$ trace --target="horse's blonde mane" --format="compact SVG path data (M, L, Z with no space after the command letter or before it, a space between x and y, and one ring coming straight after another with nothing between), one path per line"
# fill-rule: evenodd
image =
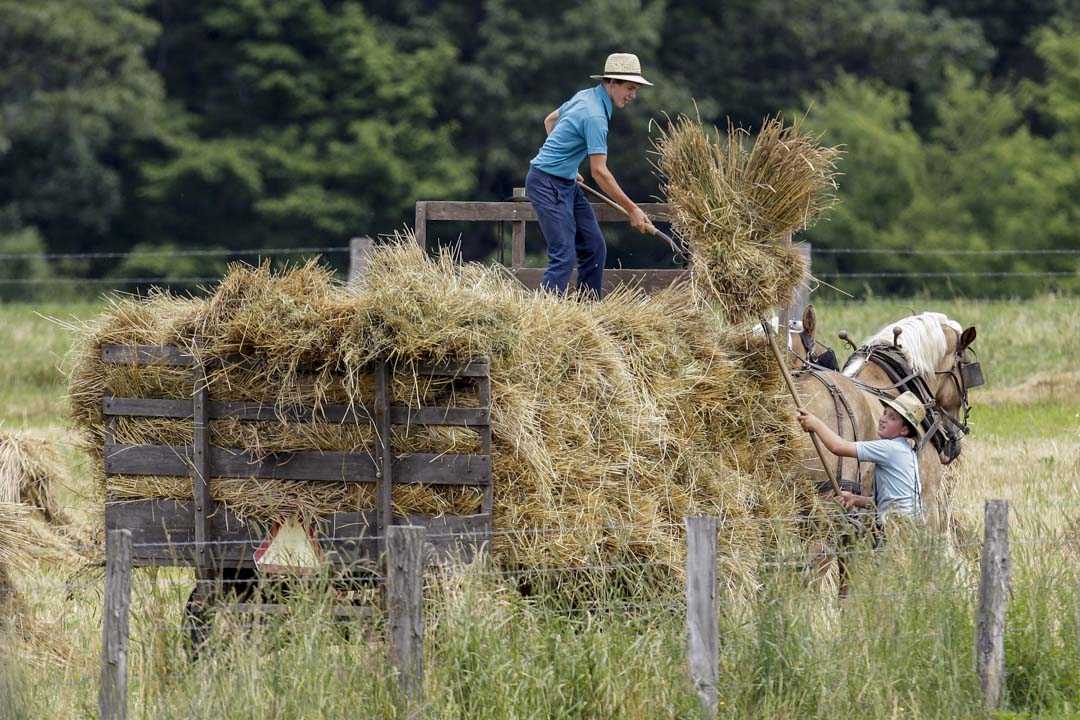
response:
M932 381L938 361L948 352L948 341L941 325L947 325L956 331L958 335L962 332L961 326L942 313L925 312L920 314L904 318L887 326L865 341L863 345L892 345L894 340L893 329L899 327L902 331L899 340L902 354L914 372L921 374L928 382Z

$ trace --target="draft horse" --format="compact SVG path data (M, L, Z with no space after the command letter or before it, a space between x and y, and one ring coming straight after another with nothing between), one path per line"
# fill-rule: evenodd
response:
M855 349L839 373L813 361L816 345L816 316L811 305L804 312L800 337L789 344L803 350L802 368L794 374L796 388L804 405L845 439L856 441L877 439L876 424L882 412L881 397L894 397L907 390L914 392L927 410L918 447L923 503L928 519L938 527L943 527L942 466L955 460L961 453L963 436L968 433L969 389L984 382L979 364L971 358L971 346L976 336L975 326L962 330L959 324L940 313L928 312L901 319L886 326ZM873 465L850 458L838 458L825 451L842 489L871 496L873 485ZM815 482L826 492L831 488L820 458L811 447L799 463L799 473Z

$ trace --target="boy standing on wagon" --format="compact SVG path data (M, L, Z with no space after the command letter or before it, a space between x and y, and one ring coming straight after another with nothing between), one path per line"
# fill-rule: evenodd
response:
M548 264L542 283L544 289L561 293L566 291L576 260L578 267L578 290L588 290L598 299L602 292L602 277L608 251L594 212L577 183L583 180L577 169L587 154L590 160L590 171L600 188L626 211L632 227L646 233L649 218L622 190L607 166L607 140L609 120L614 107L622 108L635 99L638 87L653 85L641 75L640 63L636 55L616 52L607 58L603 74L590 77L603 80L599 85L579 92L543 120L548 138L531 162L526 181L526 193L534 209L548 248Z
M883 398L884 410L877 427L879 440L854 442L841 438L819 418L810 412L800 409L797 419L804 431L816 433L835 456L856 458L860 462L875 463L873 496L869 497L843 491L841 501L846 510L854 507L875 509L879 520L883 521L890 515L907 516L921 521L923 517L918 459L913 442L919 439L921 424L925 416L925 409L913 392L904 392L895 399Z

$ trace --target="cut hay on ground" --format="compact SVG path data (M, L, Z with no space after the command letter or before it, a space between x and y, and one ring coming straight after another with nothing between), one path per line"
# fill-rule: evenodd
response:
M775 307L786 305L808 271L802 254L783 244L784 235L812 225L836 200L833 194L839 149L820 146L818 139L802 132L798 120L786 127L780 118L766 118L748 150L749 133L730 125L725 142L715 128L710 132L697 120L682 115L662 129L656 142L663 192L672 207L672 226L687 246L695 283L734 321L758 318Z
M816 507L815 491L784 476L805 443L766 347L742 328L727 324L680 285L652 297L628 290L613 291L602 303L582 303L526 291L496 269L456 262L447 252L430 259L408 239L375 250L363 290L350 290L332 281L330 271L311 263L279 274L267 267L235 266L205 301L155 294L147 298L116 298L111 308L84 328L85 337L69 383L75 419L101 472L103 392L123 397L191 398L190 370L104 365L99 357L102 344L179 345L222 365L209 377L211 398L261 401L283 408L299 404L340 403L371 404L374 385L365 363L386 358L398 367L392 391L395 404L471 404L476 398L455 396L453 385L418 379L408 368L415 361L488 357L491 363L495 530L494 559L505 568L639 564L664 574L681 568L685 548L680 524L687 515L711 515L729 520L721 534L725 580L735 585L754 580L754 552L773 545L782 533L812 534L820 530L789 519ZM373 508L372 489L332 483L212 479L211 496L241 516L265 520L290 511L305 514ZM214 444L273 450L312 448L366 452L373 446L367 429L214 421ZM395 487L395 511L440 514L478 511L480 496L467 488ZM114 498L191 497L188 478L110 477L105 491ZM190 443L190 421L127 419L117 425L117 442ZM399 450L474 452L478 438L473 432L414 428L394 439ZM260 361L256 365L225 361L236 354ZM775 523L741 522L756 518L789 518Z
M66 466L61 455L48 441L18 432L12 433L0 431L0 503L24 503L37 509L46 521L56 526L68 527L73 523L56 495L57 488L66 483L67 473Z

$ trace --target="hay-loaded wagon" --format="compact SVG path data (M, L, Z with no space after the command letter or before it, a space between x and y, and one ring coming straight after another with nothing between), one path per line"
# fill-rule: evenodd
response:
M199 581L193 601L200 604L214 596L216 583L224 576L253 577L255 568L265 568L257 558L277 529L274 524L242 519L210 499L210 478L253 478L268 481L305 481L373 484L375 508L358 512L337 512L303 519L303 528L324 561L338 571L373 566L385 552L387 528L393 525L425 526L432 552L438 557L471 557L491 533L493 504L489 364L484 357L458 363L412 364L399 368L383 360L367 366L374 379L373 403L362 406L336 405L282 407L260 402L230 400L209 379L213 370L192 354L179 347L112 345L100 348L103 363L134 368L156 365L191 369L194 392L190 400L114 396L107 392L102 400L105 424L104 471L109 476L191 476L192 499L106 500L105 524L108 530L126 528L132 532L132 563L136 566L194 566ZM375 444L348 452L317 451L263 452L251 447L217 447L211 443L213 422L228 419L252 423L328 423L370 425ZM404 484L471 487L482 494L479 514L399 515L392 510L392 487ZM479 437L478 454L406 453L395 450L391 441L395 426L455 426L475 431ZM116 443L116 423L122 418L191 420L193 442L189 446ZM454 387L455 395L477 399L473 406L409 407L391 404L391 386L396 372ZM277 570L305 571L303 556L274 560ZM257 363L254 358L236 358L235 363Z

